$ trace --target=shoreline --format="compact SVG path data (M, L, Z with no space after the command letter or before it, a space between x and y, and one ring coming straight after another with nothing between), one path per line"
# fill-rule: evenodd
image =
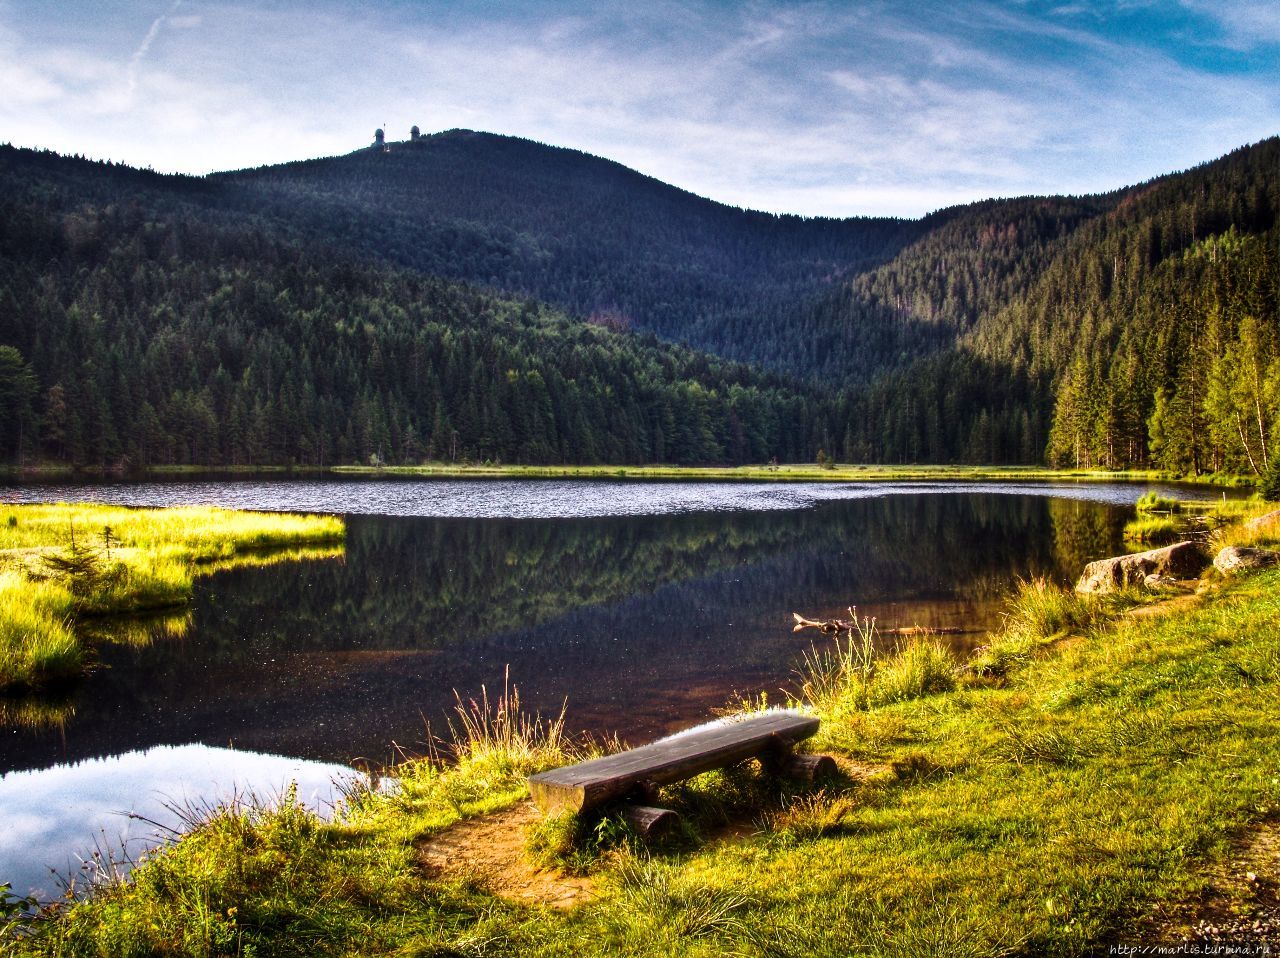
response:
M1254 487L1258 481L1248 476L1208 474L1196 476L1176 476L1156 470L1055 469L1037 466L855 465L780 464L776 466L721 466L609 465L587 466L469 465L436 463L413 466L344 465L307 467L267 466L162 466L136 471L79 468L62 465L24 467L0 466L0 482L13 484L72 481L77 483L138 482L191 479L232 480L311 478L503 480L532 479L773 483L777 482L815 482L830 483L911 481L984 482L1003 481L1096 483L1119 482L1161 483L1221 489Z

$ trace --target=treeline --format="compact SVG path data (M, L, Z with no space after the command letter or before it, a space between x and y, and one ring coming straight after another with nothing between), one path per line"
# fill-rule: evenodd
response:
M1068 216L1037 220L1027 216L1038 200L974 206L983 228L967 242L949 243L930 236L847 288L875 304L902 303L902 324L941 324L957 331L953 344L891 371L852 396L853 457L882 461L1048 462L1055 465L1114 468L1152 466L1180 473L1229 472L1259 475L1269 467L1280 421L1280 229L1280 140L1273 138L1203 166L1107 197L1066 205ZM1083 212L1105 205L1106 213L1071 217L1072 205ZM963 214L938 234L970 226Z
M358 260L230 214L215 215L168 181L134 187L117 202L99 205L55 178L34 181L26 172L0 177L5 197L0 219L0 452L10 459L43 457L85 465L142 467L175 463L326 465L347 462L415 463L425 459L539 462L750 462L811 459L837 415L832 401L749 369L661 343L651 335L630 335L575 321L535 302L511 302L416 273Z

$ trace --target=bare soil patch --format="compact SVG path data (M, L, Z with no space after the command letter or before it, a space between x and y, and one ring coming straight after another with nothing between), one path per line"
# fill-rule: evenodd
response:
M595 888L590 878L567 875L535 866L526 858L525 847L528 831L539 820L539 813L532 802L526 801L500 812L462 821L419 843L417 847L419 863L429 875L472 881L496 895L517 902L567 909L594 896Z
M1195 898L1162 904L1150 919L1118 939L1125 944L1169 944L1186 943L1201 946L1259 945L1280 946L1280 821L1271 820L1252 830L1241 839L1228 857L1208 870L1202 892ZM1204 954L1228 954L1228 951L1200 951Z
M1204 598L1203 594L1183 594L1169 597L1147 605L1141 605L1126 611L1125 616L1132 619L1155 618L1178 614L1184 614L1202 603Z

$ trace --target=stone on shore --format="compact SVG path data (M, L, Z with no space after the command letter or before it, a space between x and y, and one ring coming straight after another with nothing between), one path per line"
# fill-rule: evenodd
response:
M1274 527L1280 528L1280 510L1274 510L1251 519L1244 523L1244 529L1248 532L1259 532Z
M1087 565L1074 589L1079 593L1106 593L1132 585L1143 585L1147 577L1152 575L1177 579L1195 578L1209 562L1196 543L1180 542L1169 546L1144 552L1098 560Z
M1267 549L1231 546L1222 549L1214 559L1214 565L1217 570L1225 575L1272 566L1280 562L1280 552Z

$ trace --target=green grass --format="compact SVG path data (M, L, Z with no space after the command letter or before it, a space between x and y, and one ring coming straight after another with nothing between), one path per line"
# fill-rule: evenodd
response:
M33 677L75 674L81 667L83 651L69 624L75 601L68 591L55 583L31 581L25 574L12 570L0 571L0 689L32 683Z
M811 655L804 692L823 719L820 745L878 773L828 783L821 792L783 791L749 768L712 773L663 794L698 827L647 851L614 831L609 819L548 825L541 840L562 861L588 832L602 852L580 863L592 869L600 896L567 912L507 901L464 879L436 880L417 866L413 843L458 819L517 799L526 772L574 757L554 723L522 722L504 695L506 718L492 718L482 702L459 727L466 734L453 763L416 762L403 769L405 786L390 795L359 790L334 823L322 823L287 798L276 811L235 807L213 816L123 882L25 927L30 936L10 942L17 955L622 955L626 956L1081 955L1114 943L1153 943L1130 930L1172 902L1196 900L1237 837L1280 812L1280 569L1234 581L1182 614L1133 618L1033 581L1019 590L1002 636L1035 643L1028 654L1008 660L1000 676L959 669L927 645L906 646L888 659L875 657L857 632L834 651ZM712 826L717 815L749 825L721 839Z
M1182 538L1184 534L1185 524L1175 517L1169 516L1141 515L1125 524L1123 535L1126 542L1139 543L1152 546L1158 546L1170 544Z
M301 555L334 555L345 533L340 518L243 512L209 507L136 509L88 504L0 506L0 691L37 687L78 675L85 661L82 624L92 617L127 615L184 605L191 597L193 577L232 565L280 561Z
M1154 492L1148 492L1138 499L1136 509L1139 514L1163 513L1170 515L1176 514L1180 508L1180 503L1176 500L1164 497Z
M875 465L842 465L792 464L735 466L673 466L659 465L637 466L542 466L433 463L414 466L336 466L329 470L337 475L437 478L554 478L718 481L822 481L826 482L926 480L931 481L1171 481L1201 482L1205 479L1169 477L1152 470L1107 471L1102 470L1051 469L1035 466Z

